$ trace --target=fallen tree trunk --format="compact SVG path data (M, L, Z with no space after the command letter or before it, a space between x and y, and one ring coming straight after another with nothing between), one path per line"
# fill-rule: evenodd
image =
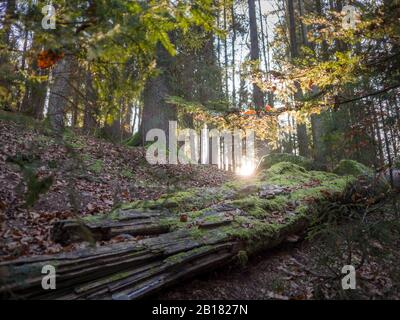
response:
M4 275L0 290L2 298L49 299L138 299L149 295L161 289L187 278L228 263L241 256L270 248L279 244L289 236L304 231L310 220L310 194L319 199L328 191L334 192L343 190L349 180L328 174L330 186L315 182L315 176L321 177L321 173L306 173L302 169L299 173L302 182L307 180L308 187L281 187L265 183L265 179L226 186L218 190L212 190L210 196L204 190L174 194L175 200L169 202L168 209L160 210L160 201L133 203L116 210L109 215L86 218L78 221L61 221L53 227L53 240L64 243L85 240L88 235L95 240L107 240L116 235L124 234L148 236L143 239L78 250L74 252L45 256L23 258L14 261L0 263L0 272ZM56 290L43 290L42 285L42 268L47 265L56 267ZM279 170L279 177L284 176L286 172ZM288 172L289 177L294 173Z
M207 231L207 237L195 239L190 231L178 230L152 238L145 239L136 243L122 243L103 247L86 249L59 255L28 258L21 259L13 262L0 264L0 268L6 273L9 281L1 286L0 293L5 297L49 299L131 299L140 298L155 292L184 278L190 277L230 262L242 250L254 250L249 243L240 239L236 239L218 229ZM289 235L303 230L307 224L306 220L302 219L295 223L263 238L259 238L257 250L264 249L278 245ZM44 265L51 265L56 267L56 290L46 291L41 288L42 275L41 271Z
M155 211L149 212L142 212L131 210L125 212L117 217L108 217L107 215L97 220L67 220L56 222L52 230L51 236L52 240L59 243L66 244L73 242L87 240L109 240L113 237L120 234L128 234L133 236L146 235L158 235L169 231L168 225L162 225L159 221L170 216L164 212Z

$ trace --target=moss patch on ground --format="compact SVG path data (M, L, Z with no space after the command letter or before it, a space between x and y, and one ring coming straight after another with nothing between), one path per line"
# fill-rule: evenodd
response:
M199 210L210 206L223 200L228 191L224 188L194 188L183 191L162 195L159 199L153 200L142 200L133 202L122 206L123 209L167 209L172 212L176 213L180 213Z
M278 163L285 162L289 162L297 165L302 167L307 170L309 170L313 169L313 163L311 160L304 157L290 154L286 153L273 153L263 157L260 162L259 167L261 169L268 169L274 165Z
M344 159L346 160L341 160L340 162L334 170L334 174L335 173L339 175L351 175L356 177L362 175L372 175L373 171L368 167L354 160L348 160Z

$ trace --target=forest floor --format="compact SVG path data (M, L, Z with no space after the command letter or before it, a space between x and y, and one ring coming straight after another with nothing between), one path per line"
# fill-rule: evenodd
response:
M48 254L64 251L71 251L84 244L72 244L64 248L50 240L50 230L54 222L78 216L82 217L110 211L120 203L138 200L158 199L160 195L170 191L187 189L191 187L218 186L233 178L231 174L206 166L178 166L174 165L150 166L145 159L144 149L127 147L69 131L64 134L64 144L57 140L41 125L28 118L2 112L0 116L0 260L11 260L22 256ZM29 209L24 205L31 191L26 185L38 183L47 177L52 177L53 183L48 191L44 190L40 195L32 191L31 196L40 198ZM109 242L122 242L125 238L117 237ZM33 171L35 178L29 182L29 170ZM69 152L69 147L73 147L74 153Z
M67 131L62 140L56 139L41 125L23 117L2 113L0 117L0 260L13 260L22 256L48 254L71 251L89 245L85 243L62 246L53 242L50 237L50 230L56 221L108 212L121 203L139 200L157 199L161 195L172 190L183 190L193 187L215 187L233 179L234 175L206 166L149 166L144 157L144 149L127 147ZM340 290L341 278L340 269L331 270L336 262L331 245L320 239L306 240L294 237L278 247L250 258L246 266L230 265L159 293L156 298L163 299L286 299L383 298L400 299L399 289L400 277L399 238L384 243L374 240L372 245L380 254L368 252L368 258L357 271L358 290ZM398 215L400 199L397 195L396 202L389 198L370 212L380 219L387 214L391 217ZM51 176L52 183L49 189L37 194L30 192L47 178ZM100 241L99 245L133 240L117 236L108 241ZM29 208L24 204L32 198L39 198ZM363 239L356 239L354 245L359 244ZM355 249L353 257L359 254Z
M161 300L260 300L298 300L321 299L381 299L400 300L400 273L398 249L400 245L400 239L388 240L381 242L371 238L371 247L366 249L369 254L356 270L356 290L342 290L341 281L345 274L340 274L340 266L345 264L335 251L338 245L343 239L343 234L336 236L333 246L322 239L317 238L311 241L301 238L295 238L267 251L262 252L251 258L245 266L237 265L230 265L198 277L186 283L164 291L156 297ZM400 194L393 199L388 198L375 207L371 213L380 219L385 215L399 216ZM359 246L361 239L353 239L353 248ZM350 229L357 229L356 225L349 225Z

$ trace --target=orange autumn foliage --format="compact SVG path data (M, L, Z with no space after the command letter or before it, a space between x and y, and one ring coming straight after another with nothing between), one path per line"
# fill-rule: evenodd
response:
M245 111L241 114L246 115L255 115L258 113L254 110L252 110L250 109Z
M59 53L56 52L50 49L51 50L45 50L41 51L38 55L37 64L40 69L45 69L49 68L55 64L61 59L65 56L63 52Z

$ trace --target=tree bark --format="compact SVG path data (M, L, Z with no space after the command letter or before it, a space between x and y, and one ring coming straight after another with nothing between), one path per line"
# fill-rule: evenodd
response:
M2 95L0 95L0 101L7 109L11 109L11 105L12 101L11 94L10 76L14 73L12 65L9 60L10 57L7 49L11 49L15 46L11 42L10 38L12 27L12 22L11 18L13 17L16 7L15 6L17 1L13 0L6 1L5 16L4 20L2 22L2 30L3 32L2 43L5 47L6 50L0 50L0 86Z
M225 97L228 102L229 100L229 84L228 86L229 80L229 74L228 72L229 68L228 49L228 37L227 35L224 39L224 58L225 84ZM223 16L224 22L223 20L224 26L224 31L228 33L227 22L227 10L225 0L224 2Z
M83 129L85 133L93 133L97 123L95 114L96 112L97 94L93 85L93 75L89 68L86 72L85 86L86 92L86 99L85 103L84 110Z
M294 7L293 0L288 0L287 6L288 14L289 30L290 46L291 58L292 60L298 57L299 53L298 49L296 32ZM306 125L304 123L300 123L296 122L296 126L297 134L298 141L299 155L307 157L309 155L308 140ZM301 90L298 85L298 89L295 95L295 100L300 99L302 95Z
M312 115L311 116L312 134L313 142L313 157L315 161L318 165L325 165L327 161L325 152L324 141L322 140L324 133L324 126L322 114L314 114Z
M235 62L236 64L235 57L236 57L235 52L236 33L236 23L235 14L234 3L232 3L231 11L232 19L233 36L232 37L232 104L235 109L236 107L236 81L235 77L236 75Z
M145 86L143 94L143 100L144 102L141 126L142 141L145 142L146 135L150 130L155 128L163 130L166 134L167 142L169 135L169 121L176 121L176 107L166 102L165 99L171 94L170 79L170 68L172 65L174 57L173 58L160 43L157 48L157 64L159 71L158 75L148 80Z
M71 89L69 83L71 79L72 61L72 56L66 56L56 64L52 74L53 80L50 86L50 90L48 110L48 116L52 129L58 134L60 134L64 128L64 120L69 101L69 97Z
M250 44L251 42L250 54L251 60L254 61L259 62L260 58L259 46L257 26L256 9L255 4L255 0L248 0L249 12L250 34ZM261 111L263 107L263 94L261 90L256 83L253 83L253 102L256 110Z

